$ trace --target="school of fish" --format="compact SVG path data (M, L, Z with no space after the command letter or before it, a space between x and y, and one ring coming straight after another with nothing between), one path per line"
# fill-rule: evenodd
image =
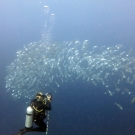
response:
M57 87L60 87L62 83L72 83L78 80L86 81L90 85L104 89L104 93L112 96L116 93L126 94L133 95L135 91L134 92L135 74L135 57L133 57L133 50L131 49L128 50L121 44L112 47L102 46L91 46L88 40L84 40L83 42L76 41L72 42L54 43L43 42L41 41L32 43L25 45L23 49L17 52L17 58L7 67L6 86L7 91L11 91L12 95L15 99L23 97L30 99L35 95L37 91L46 89L48 88L57 91ZM134 100L131 101L134 102Z

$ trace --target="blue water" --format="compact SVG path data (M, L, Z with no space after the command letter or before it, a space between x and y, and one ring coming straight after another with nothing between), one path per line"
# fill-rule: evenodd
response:
M14 101L10 92L6 93L5 82L6 68L16 57L16 51L21 50L24 45L40 40L45 21L48 21L44 12L43 7L45 5L49 6L50 10L48 14L55 13L54 26L52 32L52 42L74 41L78 40L80 41L89 40L91 45L95 45L99 46L103 45L114 46L117 44L123 44L127 47L134 48L135 40L135 2L132 0L131 1L121 0L116 1L100 0L95 1L87 0L80 1L74 0L71 1L65 0L35 1L31 0L27 1L19 0L21 1L14 0L12 1L9 0L5 1L0 1L0 77L0 135L9 135L18 131L19 129L24 127L26 104L24 99ZM83 135L81 134L90 135L135 135L135 104L130 104L130 97L127 96L117 95L113 97L103 94L104 90L91 86L84 82L78 80L77 82L63 84L57 91L53 97L52 106L52 111L50 112L49 131L48 135ZM116 100L120 103L122 103L124 109L122 111L117 107L114 104Z

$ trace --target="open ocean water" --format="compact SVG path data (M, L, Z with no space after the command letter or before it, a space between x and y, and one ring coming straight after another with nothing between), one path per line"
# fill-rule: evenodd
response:
M33 0L26 1L22 0L8 0L4 1L0 1L0 135L12 135L24 127L26 109L31 99L33 98L37 91L41 91L45 93L49 92L53 93L52 108L50 115L48 135L135 135L135 53L135 1L117 0L118 1L108 0L97 1L91 0L85 0L81 1L73 0L72 1L66 0ZM46 133L26 133L26 135L35 135L44 134Z

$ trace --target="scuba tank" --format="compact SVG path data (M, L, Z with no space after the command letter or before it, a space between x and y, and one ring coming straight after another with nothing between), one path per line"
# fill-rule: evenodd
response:
M28 107L27 108L26 113L25 126L27 128L32 128L33 122L33 117L34 111L32 107L30 106Z

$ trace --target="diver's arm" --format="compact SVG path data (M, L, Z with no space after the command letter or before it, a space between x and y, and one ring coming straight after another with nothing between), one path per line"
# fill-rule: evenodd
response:
M45 106L46 111L47 110L51 110L52 108L51 107L51 103L52 102L48 101Z

